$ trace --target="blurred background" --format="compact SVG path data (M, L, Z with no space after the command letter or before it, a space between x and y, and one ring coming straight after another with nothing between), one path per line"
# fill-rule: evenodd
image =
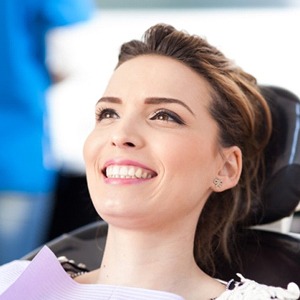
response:
M86 186L82 149L85 138L94 126L94 105L100 97L116 64L119 48L122 43L131 39L140 39L147 28L157 23L168 23L178 28L204 37L245 70L254 75L260 84L276 85L287 89L300 96L299 72L300 68L300 42L299 38L300 18L300 1L284 0L137 0L94 0L95 9L90 20L69 28L57 28L49 32L47 39L47 63L53 72L61 75L64 79L51 86L47 92L47 102L49 109L49 123L53 149L58 176L54 194L54 208L51 214L51 223L47 239L51 239L59 235L97 219L97 216L90 202ZM293 225L294 230L298 230L298 225Z

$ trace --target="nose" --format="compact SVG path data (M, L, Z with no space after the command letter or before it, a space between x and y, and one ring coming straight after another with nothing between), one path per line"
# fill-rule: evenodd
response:
M140 148L143 146L144 142L143 135L142 135L140 126L138 124L128 121L123 120L122 122L120 119L120 123L116 126L114 131L112 132L111 139L111 145L115 147L122 148L132 148L132 149L136 148Z

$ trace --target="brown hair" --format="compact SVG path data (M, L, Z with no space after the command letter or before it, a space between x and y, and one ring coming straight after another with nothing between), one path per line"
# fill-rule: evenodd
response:
M204 39L198 36L191 35L177 30L170 25L158 24L148 29L145 33L143 41L133 40L122 45L119 56L119 61L117 67L126 61L137 56L147 54L156 54L166 56L180 61L195 71L209 82L213 91L210 112L212 116L217 122L219 130L219 142L222 147L237 146L241 149L243 156L243 169L239 183L233 188L223 192L211 194L203 210L199 219L195 237L194 250L195 259L200 267L209 274L213 275L215 270L214 257L216 252L220 252L230 261L230 250L229 241L235 231L235 228L245 220L251 210L252 205L257 205L254 200L259 192L258 174L262 164L263 151L269 139L271 132L271 117L269 108L257 85L255 78L238 67Z

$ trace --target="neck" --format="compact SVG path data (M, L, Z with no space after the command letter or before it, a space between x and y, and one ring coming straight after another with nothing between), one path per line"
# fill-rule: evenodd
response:
M153 231L141 231L116 228L110 225L105 250L97 282L104 284L121 285L167 291L177 293L184 288L186 288L187 281L196 278L199 285L199 278L207 276L199 269L194 260L193 253L194 233L189 229L177 225L176 228Z

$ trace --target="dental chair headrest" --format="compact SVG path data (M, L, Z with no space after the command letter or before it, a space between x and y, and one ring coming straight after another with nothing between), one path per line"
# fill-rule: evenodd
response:
M292 93L284 89L270 86L261 86L261 90L268 103L271 110L273 126L271 138L269 143L265 151L266 175L265 183L262 191L261 200L262 206L256 207L253 212L249 221L249 225L267 224L279 220L292 214L299 203L300 199L300 103L299 98Z

